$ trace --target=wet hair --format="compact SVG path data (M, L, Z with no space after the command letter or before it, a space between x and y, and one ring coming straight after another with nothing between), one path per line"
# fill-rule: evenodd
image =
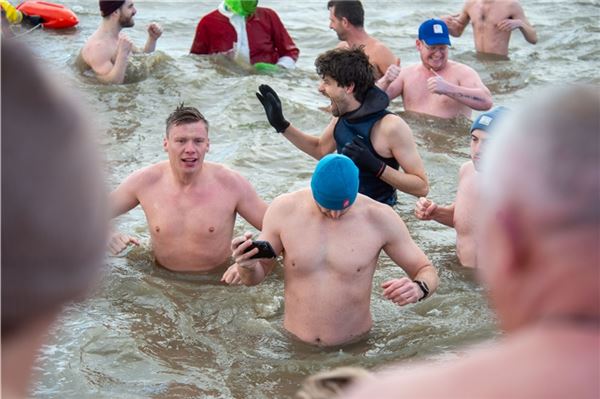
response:
M327 76L335 80L340 87L348 87L354 83L354 96L361 104L364 100L368 91L375 85L374 71L368 57L365 53L362 46L350 48L338 48L330 50L318 56L315 62L316 72L323 78Z
M348 388L358 382L371 379L373 375L368 371L362 368L356 367L339 367L332 370L322 371L316 374L312 375L305 379L295 396L296 399L328 399L336 397L340 394L347 392Z
M206 125L207 131L209 127L209 124L207 120L197 108L186 106L182 101L177 107L168 117L166 120L166 136L168 137L170 129L174 126L180 126L178 125L197 123L195 122L202 121Z
M62 87L48 79L40 68L40 63L27 51L24 43L2 39L1 48L2 98L1 110L2 116L2 206L1 265L2 281L1 320L2 340L16 336L37 321L57 314L63 305L74 300L81 299L97 278L104 259L108 229L107 193L105 189L97 150L93 143L87 115L82 114L74 100L65 95Z
M122 6L125 2L124 0L115 1L109 0L99 0L99 7L101 15L104 19L108 17Z
M335 17L339 19L346 18L351 25L358 27L364 27L364 10L361 2L357 0L356 1L348 0L332 0L328 2L327 7L329 9L333 7Z

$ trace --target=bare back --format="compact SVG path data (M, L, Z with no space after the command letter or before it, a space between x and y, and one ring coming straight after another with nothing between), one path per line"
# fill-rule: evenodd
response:
M399 59L380 41L372 37L368 37L366 40L359 42L355 42L351 43L344 41L337 45L338 48L347 48L364 46L364 52L368 57L371 64L374 68L374 74L375 80L380 79L385 73L390 65L395 64L399 65Z
M427 69L421 64L415 64L403 69L397 79L391 84L395 86L401 83L401 91L404 107L406 111L415 112L432 115L442 118L452 118L462 115L470 119L472 111L470 107L455 100L445 95L432 93L428 88L428 79L435 76L431 71ZM465 65L449 60L443 70L437 71L437 73L448 82L455 85L469 87L472 85L465 85L465 81L480 80L475 71ZM391 85L389 90L396 90Z
M221 165L205 162L193 184L183 186L175 180L168 162L162 162L138 171L123 183L124 188L132 191L145 212L152 240L153 251L157 261L162 265L174 271L208 271L227 262L231 254L230 247L238 204L241 196L245 194L240 180L241 176Z
M475 220L474 214L479 202L479 196L476 179L477 173L471 160L462 165L460 173L454 211L454 225L457 237L456 248L458 257L462 265L468 267L473 267L477 266L476 251Z

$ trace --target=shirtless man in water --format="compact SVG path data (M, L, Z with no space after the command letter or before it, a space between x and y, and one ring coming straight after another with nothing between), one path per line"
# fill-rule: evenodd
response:
M339 1L329 1L327 5L330 12L330 29L334 30L341 42L337 47L346 48L364 46L364 52L369 58L370 63L374 66L374 73L375 79L381 78L385 73L390 65L400 65L400 59L393 54L383 43L369 35L364 28L364 10L361 2L357 0L343 0Z
M598 244L600 229L599 195L600 191L600 148L598 144L600 96L597 85L572 86L546 91L537 98L528 97L525 104L520 105L495 129L483 161L481 200L476 208L477 222L479 272L504 335L488 345L464 353L450 361L415 363L385 370L346 395L338 396L346 399L447 398L525 399L538 398L563 398L596 399L600 397L600 277L600 248Z
M122 28L133 27L136 9L132 0L111 1L99 0L99 7L103 18L99 27L86 42L81 52L81 58L95 73L98 79L105 83L121 84L124 80L129 58L132 52L140 52L126 35L121 32ZM162 29L157 23L151 23L148 27L148 38L143 51L148 54L155 50L157 40L162 34Z
M460 14L440 17L447 23L450 35L457 37L461 36L468 23L472 21L475 45L477 52L498 55L508 57L509 41L513 30L519 29L527 41L532 44L537 44L537 33L526 17L523 8L518 0L467 0Z
M426 256L413 241L404 223L391 207L358 193L358 168L346 155L328 154L320 160L313 175L310 188L277 197L266 212L262 232L258 239L269 241L276 255L283 251L285 312L283 327L302 341L313 345L332 346L346 344L362 338L372 327L370 302L373 277L381 249L409 275L382 283L383 296L400 306L417 302L431 295L438 286L437 272ZM250 259L259 251L255 248L245 253L251 244L251 234L247 233L232 240L232 250L244 285L255 285L261 282L274 267L274 260Z
M209 149L208 122L197 109L182 104L167 119L166 136L163 143L164 149L168 154L169 160L143 168L131 174L111 193L109 198L112 218L132 209L139 204L144 210L150 230L154 255L159 264L172 271L193 272L210 272L229 261L231 254L230 247L235 219L238 213L254 227L261 230L263 217L267 206L247 180L238 173L222 165L204 161L205 156ZM117 254L130 244L139 244L136 238L115 232L111 239L110 249L113 254ZM239 281L235 268L229 268L223 279L230 283Z
M442 20L430 19L421 24L416 42L416 47L420 54L421 63L409 66L398 71L399 67L395 65L390 66L384 77L379 80L377 85L386 92L391 99L402 96L405 110L426 114L448 119L462 116L470 118L473 109L481 111L489 110L492 106L492 97L488 88L484 85L476 71L466 65L449 60L448 55L450 43L447 26ZM388 75L397 76L393 81Z
M481 156L489 132L496 123L497 118L504 112L504 108L500 107L486 113L481 114L473 123L471 129L471 160L463 164L460 169L458 186L455 202L447 206L440 206L427 198L421 197L417 202L415 208L415 216L421 220L434 220L447 226L455 228L457 237L456 244L457 255L462 265L466 267L477 267L476 248L475 217L473 212L480 202L479 195L479 183L481 167Z

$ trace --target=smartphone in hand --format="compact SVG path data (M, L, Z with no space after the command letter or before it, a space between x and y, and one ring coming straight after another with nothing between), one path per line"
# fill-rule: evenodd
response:
M256 240L258 241L252 241L252 245L246 249L244 253L248 252L255 248L258 248L258 253L252 256L251 259L262 258L275 258L276 255L272 247L268 241L262 241Z

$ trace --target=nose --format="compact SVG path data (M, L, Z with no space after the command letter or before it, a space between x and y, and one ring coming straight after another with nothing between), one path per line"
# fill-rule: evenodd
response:
M319 84L318 90L320 93L324 93L325 92L324 87L324 82L321 81Z

